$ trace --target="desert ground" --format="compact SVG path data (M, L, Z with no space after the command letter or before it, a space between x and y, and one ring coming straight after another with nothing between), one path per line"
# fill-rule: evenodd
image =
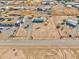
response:
M79 53L79 46L33 46L27 45L29 46L0 46L0 59L79 59L79 55L78 57Z

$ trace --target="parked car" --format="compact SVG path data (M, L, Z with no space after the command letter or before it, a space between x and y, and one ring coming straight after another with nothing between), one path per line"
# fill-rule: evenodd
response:
M75 5L71 5L74 7L78 9L79 9L79 4L73 4Z
M40 18L34 18L32 21L32 23L40 23L44 22L44 19Z
M78 21L70 19L69 18L66 22L66 25L73 28L77 26L76 25L78 24Z
M51 10L51 6L39 6L38 8L37 6L37 11L40 11L45 12L49 10Z
M4 21L6 19L4 18L0 18L0 21Z
M72 7L76 5L79 5L79 3L75 2L66 2L65 5L67 7Z

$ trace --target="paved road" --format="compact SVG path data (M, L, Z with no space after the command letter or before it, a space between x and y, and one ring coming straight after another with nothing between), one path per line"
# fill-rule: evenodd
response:
M28 26L28 28L26 28L26 32L27 30L28 32L27 40L28 38L31 39L32 29L32 20L27 18L27 16L25 16L23 20L24 20L24 23L22 27Z
M0 41L0 45L69 45L67 46L72 45L79 45L79 40L7 40L3 41Z

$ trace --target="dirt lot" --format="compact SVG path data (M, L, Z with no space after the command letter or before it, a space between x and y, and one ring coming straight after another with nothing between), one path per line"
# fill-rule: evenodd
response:
M33 23L32 26L32 32L30 35L27 29L21 28L21 27L17 29L18 30L14 33L15 37L14 35L13 39L27 39L31 38L31 39L35 40L39 39L37 40L41 40L44 39L42 40L53 39L60 39L73 38L78 38L79 34L77 31L76 33L76 28L72 28L72 29L66 27L68 26L62 25L64 26L62 30L62 28L58 29L56 28L59 22L60 23L64 20L62 19L66 19L70 18L74 20L78 19L75 17L77 16L55 16L47 18L47 21L42 23ZM5 33L1 33L0 36L2 40L2 36L5 37L6 37L6 34ZM70 37L71 34L72 37ZM5 35L4 36L4 34L5 34Z
M79 10L75 8L69 8L62 5L60 6L56 6L56 5L52 7L52 14L56 16L59 16L57 15L62 16L78 16L79 14Z
M50 18L49 18L48 22L40 24L33 24L33 32L32 33L33 39L53 39L51 38L56 39L65 38L69 38L70 34L71 35L74 37L79 36L78 33L77 31L76 33L76 28L70 29L65 26L64 27L62 31L62 29L58 29L56 28L57 24L63 21L63 19L71 18L75 20L76 20L76 17L74 16L54 16ZM73 33L72 34L72 32L73 32Z

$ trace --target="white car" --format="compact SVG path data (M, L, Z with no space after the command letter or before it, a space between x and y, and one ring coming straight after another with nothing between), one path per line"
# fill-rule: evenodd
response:
M79 3L75 2L69 2L65 3L66 7L73 7L75 5L79 5Z
M67 19L66 24L67 26L72 27L76 27L78 23L78 21L70 19Z
M72 6L79 9L79 4L75 4L75 5Z

